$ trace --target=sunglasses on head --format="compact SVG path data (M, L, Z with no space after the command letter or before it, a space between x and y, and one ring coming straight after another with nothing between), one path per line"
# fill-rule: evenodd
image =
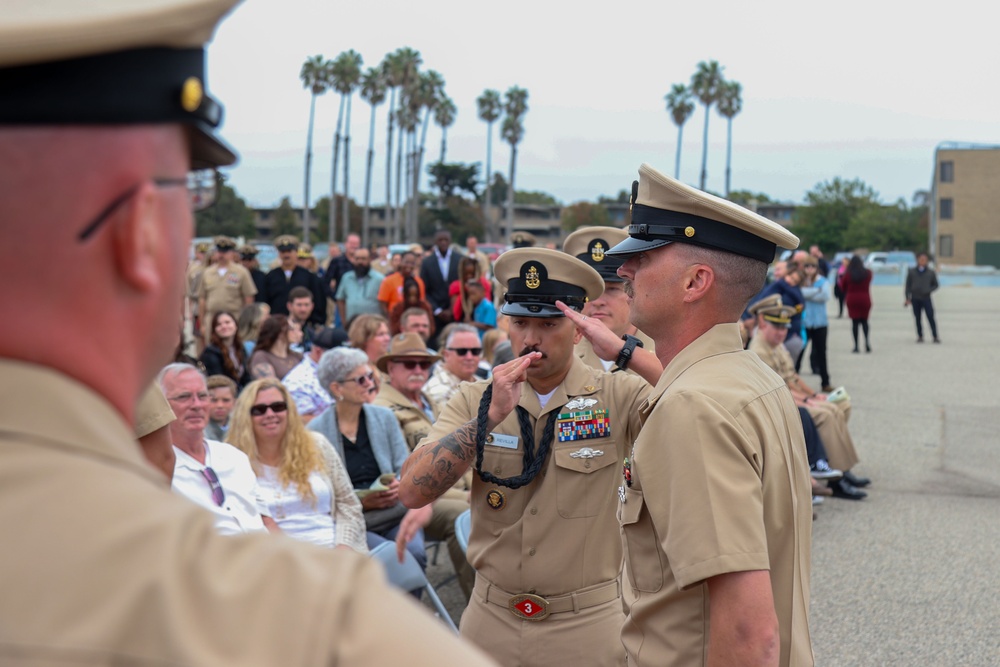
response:
M476 356L481 355L482 351L482 347L473 347L465 348L467 347L450 348L445 348L459 356L465 356L470 354Z
M427 370L433 365L434 361L417 360L408 359L404 360L398 360L395 362L401 364L408 370L413 370L419 366L423 370Z
M276 414L286 412L288 408L286 401L279 401L268 404L256 404L250 407L250 414L253 416L262 416L266 414L269 409Z
M218 477L215 471L211 467L207 467L201 470L201 473L209 484L211 489L213 501L219 506L222 506L225 500L225 494Z
M358 385L363 386L369 383L374 383L375 377L375 372L370 372L356 377L350 378L346 378L340 383L345 383L356 382Z

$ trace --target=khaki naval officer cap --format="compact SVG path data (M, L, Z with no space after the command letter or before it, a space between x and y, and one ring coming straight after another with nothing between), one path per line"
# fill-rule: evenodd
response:
M230 237L221 235L214 238L214 243L217 250L221 252L235 251L237 247L235 240Z
M239 252L243 260L249 260L254 259L258 255L259 251L253 244L245 244L239 248Z
M557 299L579 312L588 301L600 297L604 291L604 280L596 270L582 261L565 253L548 249L521 248L510 250L500 255L494 266L494 277L507 290L500 312L509 316L532 317L556 317L563 316L555 305Z
M639 167L639 180L633 182L631 201L631 223L628 228L629 238L608 251L613 256L626 256L679 242L730 252L769 263L774 259L777 245L789 249L798 248L799 239L781 226L741 206L686 185L659 172L646 163Z
M535 247L537 241L536 237L529 232L514 232L510 238L511 245L515 248Z
M175 421L176 417L158 384L154 381L147 389L140 399L136 409L134 430L136 438L141 438Z
M782 304L777 306L771 305L758 308L757 313L762 319L777 327L786 328L790 326L792 317L796 314L795 308Z
M276 238L274 242L275 247L280 251L284 251L297 250L299 246L299 242L298 238L292 235L281 235Z
M747 309L747 312L752 315L756 315L761 309L781 306L783 302L780 294L772 294L751 304Z
M606 282L623 282L623 278L617 275L617 270L624 262L625 257L608 255L607 251L628 238L628 233L624 230L616 227L600 226L588 226L579 228L568 236L563 243L563 252L576 257L596 270Z
M4 2L0 22L0 90L4 91L0 111L0 125L48 125L181 124L191 128L191 162L194 169L234 164L237 154L214 133L222 121L223 109L205 90L205 45L220 20L239 0L9 0Z

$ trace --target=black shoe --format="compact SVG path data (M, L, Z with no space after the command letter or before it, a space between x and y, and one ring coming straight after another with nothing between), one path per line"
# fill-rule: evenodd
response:
M867 497L867 493L855 487L843 478L836 481L832 481L828 483L829 488L833 491L833 496L839 498L854 500L861 500Z
M834 391L836 389L832 386L827 384L821 387L821 391L828 394Z
M915 341L918 343L923 343L924 341L924 340L923 336L918 336L917 340Z
M856 347L851 351L854 353L859 353L859 349Z
M933 339L933 343L937 343L937 344L941 343L940 339L936 337Z
M872 351L870 345L866 344L866 350L865 348L866 353L870 353Z
M844 471L843 478L853 486L859 488L863 488L869 486L872 481L868 478L855 476L851 471Z

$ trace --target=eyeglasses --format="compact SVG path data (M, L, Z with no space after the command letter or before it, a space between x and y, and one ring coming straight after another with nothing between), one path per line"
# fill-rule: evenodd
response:
M358 385L363 386L370 383L374 383L375 379L375 372L370 372L356 377L350 378L346 378L342 381L339 382L343 384L345 383L356 382Z
M287 412L288 406L285 401L278 401L268 404L256 404L251 407L249 412L252 416L257 417L265 415L269 409L276 414Z
M460 348L445 348L449 351L451 351L460 356L465 356L470 354L474 356L479 356L482 352L482 347L465 348L464 347Z
M214 204L216 199L219 179L217 171L213 169L189 172L186 178L166 179L168 178L150 179L156 187L174 187L185 186L188 191L189 204L193 212L205 210ZM137 183L113 200L90 222L86 225L78 235L78 241L82 242L93 236L114 211L137 193L143 183Z
M218 477L215 471L210 467L206 467L201 470L201 473L209 484L211 489L213 501L219 506L222 506L225 501L225 494Z
M399 360L395 362L403 365L408 370L413 370L419 366L423 370L427 370L435 363L431 361L420 361L409 359L407 360Z
M183 404L189 403L196 399L200 402L208 402L212 396L207 392L201 392L195 393L189 392L185 392L169 398L168 400Z

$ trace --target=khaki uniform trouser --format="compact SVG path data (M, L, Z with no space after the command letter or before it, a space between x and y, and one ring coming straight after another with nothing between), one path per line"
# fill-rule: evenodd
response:
M860 460L847 426L847 416L850 410L849 405L844 408L835 403L813 402L806 408L814 421L827 453L830 466L840 470L847 471L854 467Z
M471 594L475 577L475 571L468 562L466 555L458 541L455 532L455 520L463 512L469 508L468 501L443 497L433 502L432 507L433 512L430 522L424 529L425 537L431 539L445 542L461 588L467 600Z

